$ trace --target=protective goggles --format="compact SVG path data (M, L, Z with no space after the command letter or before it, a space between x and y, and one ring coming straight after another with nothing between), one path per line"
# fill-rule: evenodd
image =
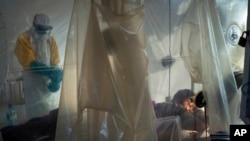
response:
M45 25L41 25L37 24L39 25L34 25L35 29L35 31L39 34L50 34L50 33L52 29L52 27L50 26Z

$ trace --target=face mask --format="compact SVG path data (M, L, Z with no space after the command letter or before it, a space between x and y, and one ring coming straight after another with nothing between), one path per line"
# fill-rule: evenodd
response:
M35 39L46 40L48 40L50 36L50 34L45 33L47 34L40 34L36 32L34 36Z

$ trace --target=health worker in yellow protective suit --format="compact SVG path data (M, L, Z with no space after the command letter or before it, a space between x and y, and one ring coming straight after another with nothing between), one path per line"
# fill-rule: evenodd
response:
M42 116L49 113L53 108L56 108L57 104L55 99L60 94L55 94L60 88L60 84L62 80L62 71L58 65L60 61L59 53L57 45L55 39L50 35L52 28L49 24L50 20L48 16L44 14L40 13L35 15L33 19L33 26L28 30L20 35L17 40L15 50L15 54L19 62L24 69L23 73L24 87L26 114L28 119L39 116Z

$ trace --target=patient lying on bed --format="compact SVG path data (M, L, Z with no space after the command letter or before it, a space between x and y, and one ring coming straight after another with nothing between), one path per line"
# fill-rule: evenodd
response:
M173 101L169 102L158 103L154 105L155 114L157 118L157 122L158 126L157 127L158 141L161 141L161 138L164 138L163 140L166 141L166 138L170 141L174 141L178 138L180 138L192 140L198 138L200 138L202 134L206 131L207 125L204 119L205 114L204 113L201 109L196 108L194 104L191 103L190 98L195 95L194 94L191 90L186 89L182 90L179 90L174 96ZM175 129L177 128L181 129L179 134L176 133L174 138L173 135L175 134L170 130L165 130L163 133L162 126L160 129L160 126L159 121L163 122L165 118L165 122L169 123L169 127L170 125L174 126L174 128L170 128L176 131L179 131ZM169 121L168 117L170 117L171 121ZM165 138L162 136L164 136L169 136Z

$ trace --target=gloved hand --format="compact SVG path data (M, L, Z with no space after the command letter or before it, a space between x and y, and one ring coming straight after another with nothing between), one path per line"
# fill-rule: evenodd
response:
M50 85L49 83L48 88L51 92L55 92L59 90L61 81L62 81L63 71L61 69L54 67L50 67L42 63L35 61L33 61L30 65L30 70L31 70L38 74L46 76L51 80Z
M57 68L51 68L50 74L49 77L51 81L48 86L48 88L51 92L55 92L59 90L61 81L62 81L63 71Z
M57 68L55 68L51 67L50 70L48 78L49 77L50 78L52 82L58 83L62 81L63 71L61 69Z
M48 86L48 88L50 91L51 92L57 92L59 90L60 86L60 82L58 83L54 82L50 82Z
M29 67L31 68L29 69L36 73L42 75L49 77L50 73L50 67L42 63L36 61L32 61L34 62L31 62Z

